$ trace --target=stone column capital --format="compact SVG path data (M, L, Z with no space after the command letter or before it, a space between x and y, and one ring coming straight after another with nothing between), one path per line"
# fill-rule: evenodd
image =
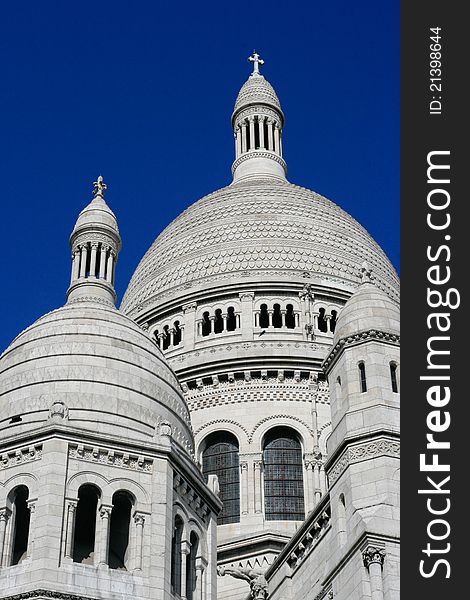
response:
M193 312L196 311L197 307L197 303L193 302L191 303L189 303L182 306L183 313L185 314L189 312Z
M111 515L113 507L112 505L106 505L102 504L99 509L99 514L102 519L109 519Z
M382 568L386 554L385 549L370 545L365 548L362 553L363 562L365 567L369 570L370 565L375 563L380 565Z
M183 540L181 543L181 554L186 555L190 554L191 546L190 542L186 540Z
M0 510L0 521L2 521L7 522L11 515L11 511L9 508L5 507L1 509Z
M136 526L140 526L143 527L145 522L145 515L144 515L141 513L135 512L133 516L134 522Z

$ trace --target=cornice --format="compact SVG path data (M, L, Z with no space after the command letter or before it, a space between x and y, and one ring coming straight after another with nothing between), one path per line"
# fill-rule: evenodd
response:
M283 158L273 152L257 150L252 150L254 151L249 151L242 155L233 162L232 167L232 176L235 172L235 171L239 165L248 160L255 158L266 158L271 159L279 164L283 167L285 174L287 171L287 165Z

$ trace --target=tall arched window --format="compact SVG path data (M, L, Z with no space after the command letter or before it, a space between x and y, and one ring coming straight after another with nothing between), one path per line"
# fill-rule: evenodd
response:
M335 332L337 319L338 314L336 310L332 310L331 312L330 327L331 332L333 333Z
M286 309L285 321L286 327L290 329L294 329L295 327L295 317L294 313L293 306L292 304L287 304Z
M164 334L163 343L163 350L167 350L169 348L170 344L170 337L169 326L167 325L165 325L163 329Z
M222 310L220 309L216 309L215 314L214 329L214 333L219 334L217 333L222 333L224 328L224 324L222 316Z
M21 485L14 489L10 497L12 504L12 530L13 536L11 548L11 565L16 565L22 562L27 556L28 543L30 523L30 511L27 505L27 501L29 496L29 491L26 486Z
M83 484L78 491L78 502L76 511L73 550L73 561L85 564L93 564L94 559L95 541L96 516L98 500L100 493L96 487L90 484Z
M302 454L301 446L297 436L292 430L286 427L277 427L269 432L265 439L263 451L265 499L265 519L270 520L303 520L305 517Z
M266 304L262 304L260 307L259 324L260 328L264 328L264 329L269 327L269 318L267 306Z
M112 501L113 505L110 522L108 553L108 568L115 569L127 570L130 520L133 500L129 493L124 491L118 491L113 496Z
M202 336L207 336L210 334L211 330L211 325L209 317L209 312L204 312L202 318Z
M281 309L279 304L275 303L273 306L273 310L272 321L273 327L277 328L281 328L282 326L282 322Z
M359 372L360 386L361 393L363 393L367 392L367 384L366 375L365 364L361 361L358 365Z
M190 539L190 552L186 556L186 600L193 600L196 587L196 559L199 543L199 539L195 532L191 532Z
M227 311L227 331L234 331L236 328L236 317L234 307L229 307Z
M325 316L325 311L324 307L319 309L318 324L318 328L321 332L326 333L328 329L327 324L327 322Z
M394 393L398 393L398 388L397 371L397 367L396 363L392 362L390 364L390 370L391 382L392 390Z
M173 345L176 346L180 344L182 340L182 331L180 325L180 320L179 322L178 320L174 322L174 330L175 330L174 334L174 338Z
M218 514L218 525L239 522L240 516L239 461L239 449L238 442L234 436L227 432L218 432L211 435L208 439L202 455L202 463L203 473L207 480L208 475L213 474L217 475L220 489L220 498L223 504L222 512Z
M172 592L176 595L181 595L181 561L182 557L181 550L181 545L183 530L183 520L177 515L174 520L174 524L172 540L171 563L171 584Z

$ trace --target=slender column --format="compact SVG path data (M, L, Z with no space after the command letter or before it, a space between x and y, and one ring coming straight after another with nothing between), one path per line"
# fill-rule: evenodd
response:
M227 321L228 315L227 313L223 313L222 315L223 323L223 331L227 331Z
M318 323L319 313L313 313L314 329L317 330L318 330Z
M320 466L318 461L316 461L314 465L314 472L313 470L314 477L315 499L315 506L319 502L321 498L320 483L320 479L319 474L320 470Z
M249 122L250 134L250 150L254 150L256 146L255 141L255 121L253 116L252 116L248 118Z
M300 314L299 312L295 312L294 314L295 320L295 326L296 328L300 327Z
M36 500L31 500L27 502L27 507L30 513L29 526L27 545L26 554L27 558L29 558L33 555L34 539L35 527L34 525L36 509Z
M262 498L261 479L262 461L257 459L254 463L254 474L255 496L255 513L262 513Z
M280 141L279 126L276 122L274 125L274 149L275 153L280 154Z
M242 139L242 153L248 152L247 151L247 124L245 121L241 123Z
M364 565L369 571L371 594L371 600L384 600L383 585L382 570L385 557L385 552L383 549L372 546L368 546L363 552L362 554Z
M102 244L101 246L100 253L100 257L99 278L101 279L105 279L106 261L106 256L109 249L108 246Z
M181 338L181 344L183 344L184 340L184 332L185 326L184 324L180 324Z
M308 506L309 510L313 509L315 505L314 483L313 466L313 460L305 460L306 473L308 498Z
M175 328L170 328L169 332L170 334L170 346L173 346L174 344L174 336L176 331Z
M210 323L210 333L212 333L213 334L215 330L215 316L211 316L209 317Z
M143 529L145 521L145 517L139 513L134 513L134 522L136 527L135 544L135 562L134 571L142 571L142 559L143 537Z
M203 579L204 572L204 568L200 566L196 565L196 586L194 594L194 600L203 600L204 596Z
M198 319L197 321L196 319L197 329L197 333L198 337L201 337L202 335L202 319Z
M78 279L79 274L80 260L80 250L76 249L73 254L72 270L71 283L77 279Z
M186 577L187 579L186 570L187 572L186 565L187 561L186 558L190 553L190 543L187 541L182 541L181 544L181 599L186 600Z
M94 538L99 540L99 556L98 565L107 565L108 561L108 554L109 532L110 521L112 510L112 506L101 505L99 512L100 519L97 520L97 528L98 530Z
M268 311L269 323L269 328L272 328L273 326L273 309L269 309Z
M327 331L331 333L331 315L325 315L325 319L327 324Z
M114 253L110 248L109 253L107 259L106 277L106 281L110 283L112 282L113 272L113 265Z
M9 519L11 515L11 511L6 508L0 509L0 567L2 566L3 562L4 555L6 554L5 549L5 541L7 524Z
M279 153L282 158L283 155L282 136L282 132L280 129L279 132Z
M241 317L239 313L237 313L235 314L236 320L236 328L239 329L240 329L241 325Z
M282 327L285 328L286 326L286 310L281 310Z
M273 151L274 147L273 136L273 125L274 121L270 118L267 119L268 137L268 150Z
M265 149L264 128L264 121L265 117L259 115L258 120L259 133L260 147L261 149Z
M248 462L240 462L241 478L242 502L242 514L248 514Z
M159 347L162 351L163 350L164 334L165 333L159 333L158 335Z
M236 155L237 159L241 154L242 152L242 134L240 126L238 126L236 130Z
M91 249L90 270L90 276L95 277L96 275L96 261L97 257L98 243L95 242L91 244Z
M327 485L326 474L324 464L322 464L321 463L319 475L320 473L320 488L323 496L327 491Z
M259 310L255 310L254 313L254 324L255 328L259 327L259 322L260 312Z
M66 531L65 550L64 554L65 558L72 560L73 558L73 543L74 529L76 510L78 500L67 500Z
M85 277L86 275L86 267L88 252L87 244L86 244L81 247L80 273L80 278Z

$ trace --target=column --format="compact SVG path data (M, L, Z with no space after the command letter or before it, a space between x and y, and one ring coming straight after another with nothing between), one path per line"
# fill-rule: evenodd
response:
M209 317L210 323L210 333L213 334L214 334L215 328L214 330L215 322L215 316L211 316Z
M72 271L71 283L77 279L78 279L79 274L80 260L80 250L76 249L73 254Z
M200 337L202 336L202 319L198 319L196 322L197 326L197 336Z
M241 489L242 493L241 502L241 510L242 514L248 514L248 462L244 461L240 463L241 479Z
M236 328L239 329L241 328L241 318L240 313L236 313L235 315L236 321Z
M264 128L264 121L265 117L259 115L258 120L259 133L260 147L261 149L265 149Z
M72 560L73 558L73 543L74 529L76 509L78 501L76 500L67 500L66 527L65 549L64 554L65 558Z
M145 517L139 513L134 513L134 522L136 527L135 538L135 552L134 571L142 571L142 559L143 537L143 529L145 521Z
M227 323L228 313L224 313L222 314L223 324L223 330L224 332L227 331Z
M269 328L272 328L273 326L273 309L268 309L269 324Z
M196 588L194 594L194 600L205 600L204 586L204 582L205 578L204 576L207 565L207 561L200 556L196 558L195 570L196 568Z
M7 508L0 509L0 568L3 564L3 559L5 554L6 556L5 546L6 530L9 519L11 515L11 511Z
M286 321L285 323L286 315L286 310L281 310L281 314L282 326L284 329L286 326Z
M324 495L325 495L327 491L327 484L325 468L323 462L320 467L320 488L323 496Z
M283 131L279 130L279 153L282 158L283 155L282 138L282 132Z
M90 270L90 276L95 277L96 275L96 261L97 257L98 243L95 242L91 244L91 249Z
M102 505L99 510L99 518L97 521L97 530L95 536L95 547L97 539L99 544L98 549L98 565L107 565L108 555L109 531L110 521L112 510L112 506L108 506Z
M100 255L99 279L105 279L106 259L107 252L109 248L106 246L102 244L101 246Z
M259 324L260 310L255 310L254 313L254 327L257 328L259 327Z
M306 476L307 483L308 501L308 511L312 510L315 505L314 480L313 469L313 461L310 459L305 460Z
M86 275L86 267L88 252L87 244L86 244L81 247L80 273L80 278L85 277Z
M280 141L279 126L276 122L274 125L274 150L276 154L280 154Z
M181 325L180 323L181 339L181 343L183 346L184 340L184 332L185 326L183 322Z
M368 570L369 574L371 591L371 600L384 600L382 570L385 557L385 549L369 546L362 553L364 565Z
M254 460L254 474L255 496L255 513L259 514L262 513L262 493L261 480L262 460Z
M294 314L295 320L295 326L296 328L300 327L300 316L299 312L295 312Z
M176 331L175 328L171 328L169 329L170 339L170 346L173 346L174 344L174 336Z
M331 315L325 315L325 319L327 324L327 332L330 332L331 334Z
M181 544L181 599L186 600L186 574L187 568L186 570L187 562L186 558L190 553L190 543L187 541L182 541Z
M242 153L248 152L247 151L247 134L246 130L247 128L247 124L244 120L241 124L242 138Z
M241 155L242 149L242 135L240 126L238 126L236 130L236 158L237 158Z
M163 350L164 334L165 333L159 333L158 336L159 346L160 350Z
M319 313L313 313L313 320L314 330L318 330L318 323Z
M273 125L274 121L268 117L267 121L268 129L268 150L272 151L274 150L273 133Z
M256 148L255 139L255 121L253 116L252 116L248 118L249 122L250 134L250 150L254 150Z
M112 283L113 271L113 263L114 253L112 249L110 249L108 255L107 259L106 276L106 281L110 283Z
M33 555L34 541L35 525L34 523L35 519L36 503L37 499L27 501L27 507L29 511L30 515L28 537L27 544L27 548L26 553L28 559Z
M315 461L313 469L314 478L315 500L315 506L320 501L321 497L320 482L320 478L319 474L320 470L320 466L319 461Z

